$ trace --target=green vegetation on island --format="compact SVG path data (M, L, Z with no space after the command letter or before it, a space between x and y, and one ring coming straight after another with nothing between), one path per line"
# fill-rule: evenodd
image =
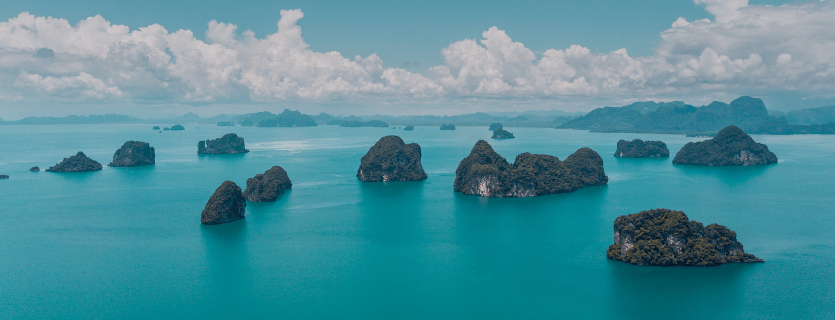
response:
M513 164L509 163L492 149L489 143L481 139L475 144L469 156L463 159L456 170L456 175L454 185L454 191L466 194L500 198L509 197L526 197L571 192L583 187L607 184L608 180L603 167L603 161L598 153L589 148L582 148L578 150L563 161L554 156L539 154L522 153L517 156Z
M621 140L617 143L617 148L614 155L615 157L634 158L659 157L669 157L669 151L665 143L661 141L644 141L640 139L635 139L631 141Z
M713 166L735 166L764 165L777 163L778 159L774 153L770 152L765 144L757 143L747 134L738 127L732 125L723 129L714 137L705 141L695 142L689 142L678 152L673 160L673 164L683 164Z
M618 217L614 222L614 243L607 250L607 258L643 266L714 266L727 263L760 262L764 261L755 256L744 252L743 245L736 240L736 233L724 226L716 224L705 226L696 221L690 221L684 212L665 209L656 209Z
M401 138L395 135L390 135L382 138L373 146L369 150L361 159L361 163L356 175L361 181L372 182L403 181L415 181L427 179L427 175L423 169L421 163L421 147L416 143L405 144Z

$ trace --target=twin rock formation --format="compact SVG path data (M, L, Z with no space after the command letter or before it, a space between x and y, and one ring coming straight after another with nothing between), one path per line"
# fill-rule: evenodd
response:
M755 142L751 137L738 127L731 125L721 130L714 138L704 141L688 143L678 152L673 160L673 164L679 164L713 166L735 166L764 165L776 163L777 159L776 155L768 150L766 145ZM633 158L658 157L669 157L669 151L665 143L661 141L645 141L636 139L631 141L621 140L617 143L616 157Z
M724 226L716 224L705 226L696 221L690 221L683 212L664 209L656 209L618 217L614 223L615 242L607 249L607 258L643 266L712 266L728 263L763 262L764 261L751 254L745 253L742 244L736 240L736 233Z
M474 146L469 156L461 161L456 171L456 176L454 184L454 191L466 194L500 198L511 197L526 197L571 192L583 187L607 184L608 180L603 167L603 161L598 153L588 148L582 148L578 150L563 161L554 156L539 154L522 153L517 156L513 164L508 163L505 159L495 152L486 141L480 140Z
M271 202L276 201L278 195L283 194L287 189L291 189L292 184L285 170L279 166L274 166L263 174L257 174L255 177L247 179L247 189L242 192L240 187L231 181L226 181L221 184L210 198L201 215L201 223L209 225L228 223L244 218L245 214L246 201L257 202Z
M525 197L570 192L586 186L605 185L609 181L604 171L602 158L594 151L588 148L580 149L564 161L549 155L520 154L512 165L494 151L486 141L482 140L476 143L469 156L461 161L456 171L454 190L465 194L489 197ZM427 176L421 165L421 149L417 143L405 144L401 138L392 135L381 138L362 159L356 176L362 181L373 182L402 181L416 181L426 179Z

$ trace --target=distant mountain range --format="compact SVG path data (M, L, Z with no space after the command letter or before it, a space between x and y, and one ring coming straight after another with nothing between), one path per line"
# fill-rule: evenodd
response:
M607 107L595 109L585 115L562 124L560 128L588 130L598 132L670 133L675 134L710 135L729 125L736 125L749 133L762 134L835 134L835 123L806 125L789 123L787 116L771 116L761 99L744 96L733 100L730 104L714 102L706 106L696 107L679 101L666 103L641 102L621 107ZM819 114L811 109L799 111L814 114Z
M835 106L798 110L785 113L769 112L761 99L744 96L729 103L715 102L705 106L696 107L680 101L658 103L651 101L634 103L626 106L597 108L584 115L577 113L567 113L560 110L486 113L482 112L450 116L427 115L421 116L398 116L378 115L361 117L357 116L338 116L322 113L313 116L286 109L277 115L267 111L244 114L223 114L207 118L191 113L172 118L154 119L145 119L115 114L57 117L29 117L14 121L0 121L0 125L104 124L135 123L157 124L168 123L207 123L230 122L244 126L279 127L330 125L359 126L370 123L377 124L382 123L398 126L439 126L443 124L452 124L460 126L486 126L498 122L507 127L534 127L561 128L608 132L659 133L698 135L712 135L728 125L734 124L751 134L835 134Z

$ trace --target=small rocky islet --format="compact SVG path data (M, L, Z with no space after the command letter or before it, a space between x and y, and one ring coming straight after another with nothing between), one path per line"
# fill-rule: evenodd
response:
M178 124L175 125L171 127L166 129L168 129L174 131L181 131L186 129L182 126L183 125Z
M79 151L77 154L68 158L64 158L63 161L50 168L46 169L46 171L53 172L80 172L97 171L102 170L102 165L98 162L86 156L83 152Z
M526 197L571 192L583 187L603 185L607 184L608 180L603 167L603 161L597 152L589 148L581 148L561 162L556 156L526 153L519 154L513 164L508 163L505 158L496 153L487 141L481 140L475 144L469 156L463 159L456 170L456 175L454 185L454 191L470 195L499 198L514 197Z
M617 148L614 155L616 157L633 158L669 157L669 151L665 143L661 141L646 141L639 139L635 139L631 141L621 140L617 142Z
M208 201L201 215L201 223L208 225L222 224L232 222L244 218L245 214L246 200L243 195L240 187L231 181L227 180L220 185L212 195Z
M498 129L503 129L503 125L500 123L491 123L488 129L488 130L493 131L494 131Z
M515 138L513 134L501 128L498 128L493 131L493 135L490 137L493 139L513 139Z
M729 263L763 262L763 260L744 252L743 246L736 238L736 233L724 226L716 224L704 226L699 222L690 220L684 212L665 209L655 209L618 217L614 222L614 243L607 249L607 258L642 266L713 266Z
M198 144L198 154L236 154L247 153L250 151L245 148L245 143L243 138L238 136L234 133L229 133L220 138L201 141Z
M155 164L155 150L147 142L135 141L128 141L123 144L123 146L114 153L113 160L108 166L113 167L128 167L152 165Z
M11 178L7 175L0 175L0 179L8 179Z
M407 144L399 137L395 135L390 135L382 138L373 146L369 150L361 159L361 163L357 173L359 180L367 182L410 181L424 180L428 177L421 165L421 147L416 143Z
M39 172L40 170L41 169L37 166L33 166L35 167L32 167L28 170L31 172Z
M247 179L246 184L246 190L242 193L246 199L252 202L272 202L276 201L278 195L283 194L288 189L292 189L292 184L286 171L281 166L274 166L262 174L258 174L251 178Z
M456 128L454 124L443 124L440 126L440 130L455 130Z
M705 141L695 142L689 142L678 152L673 160L673 164L678 164L712 166L737 166L764 165L776 163L778 160L775 154L771 152L765 144L757 143L747 134L737 126L731 125L723 129L714 137Z
M414 130L414 126L410 125L408 125L403 128L404 131L412 131Z

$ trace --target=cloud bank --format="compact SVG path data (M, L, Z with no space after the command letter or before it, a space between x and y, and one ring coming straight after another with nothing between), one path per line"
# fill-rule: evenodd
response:
M652 56L631 57L625 49L599 54L579 45L536 53L495 26L483 32L480 39L462 39L441 50L444 63L419 74L388 66L376 55L348 59L338 52L314 52L304 40L298 22L303 16L302 10L282 10L277 32L258 40L250 30L239 32L234 24L210 21L204 42L196 38L190 29L171 32L156 24L132 30L127 26L113 24L98 15L72 25L65 19L33 16L25 12L0 24L0 99L31 101L98 101L186 103L360 100L375 100L420 102L478 98L497 99L547 100L585 98L621 99L638 98L675 98L731 92L762 91L791 91L810 96L832 93L835 88L835 6L831 1L801 2L779 6L748 5L748 0L694 0L715 17L691 22L681 18L671 23L671 28L660 33L660 42Z

